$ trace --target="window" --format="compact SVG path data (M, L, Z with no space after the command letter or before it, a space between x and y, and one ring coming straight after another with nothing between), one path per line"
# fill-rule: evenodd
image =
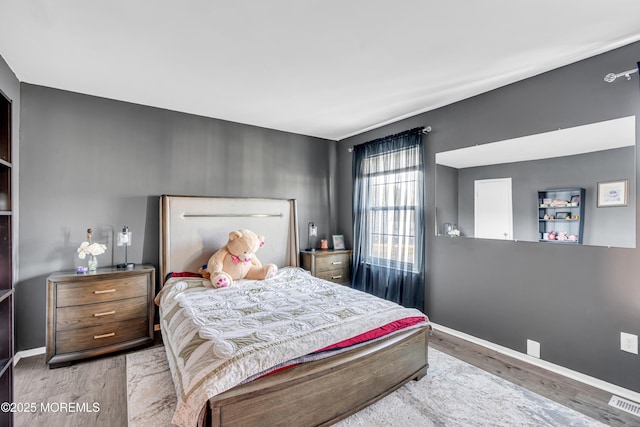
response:
M421 159L419 151L416 146L370 157L363 162L364 172L362 178L367 181L368 197L366 212L367 223L365 227L368 231L366 239L366 251L365 262L372 264L400 268L414 272L417 263L416 238L416 215L419 197L419 179Z

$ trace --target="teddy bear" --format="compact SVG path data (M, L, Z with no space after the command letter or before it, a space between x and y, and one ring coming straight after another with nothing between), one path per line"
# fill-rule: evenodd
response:
M258 249L264 245L264 236L257 235L251 230L242 229L230 232L227 244L211 256L207 264L206 272L208 273L211 286L214 288L221 288L231 286L234 280L245 279L262 280L274 277L277 271L277 266L274 264L267 264L263 266L255 254Z

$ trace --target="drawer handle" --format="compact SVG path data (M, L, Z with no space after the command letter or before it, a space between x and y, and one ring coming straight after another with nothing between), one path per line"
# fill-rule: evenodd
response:
M332 279L338 279L342 278L342 275L335 275L337 276L332 276Z
M98 335L94 336L94 339L99 339L106 338L110 337L115 336L115 332L111 332L111 333L104 334L102 335Z
M335 261L330 264L334 265L338 265L342 264L342 261Z
M95 313L94 316L95 317L99 317L108 315L112 315L115 314L115 310L112 311L99 313Z
M111 293L116 291L116 289L110 289L106 290L98 290L94 291L94 294L100 294Z

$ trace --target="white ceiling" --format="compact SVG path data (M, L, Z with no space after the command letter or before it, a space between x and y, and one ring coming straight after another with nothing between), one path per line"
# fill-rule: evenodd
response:
M635 146L636 133L635 126L636 116L629 116L580 126L557 130L453 150L436 153L436 163L458 169L464 168L526 161L576 155L631 146Z
M323 138L337 140L426 111L640 40L640 1L634 0L609 2L589 0L466 0L448 1L416 0L250 0L120 0L98 1L74 0L0 0L0 53L21 82L45 86Z

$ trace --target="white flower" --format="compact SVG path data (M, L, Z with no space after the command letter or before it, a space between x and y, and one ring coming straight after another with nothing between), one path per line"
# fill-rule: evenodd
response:
M79 259L85 259L86 255L90 255L94 256L102 254L106 251L107 247L105 244L97 243L91 243L84 241L77 250Z

